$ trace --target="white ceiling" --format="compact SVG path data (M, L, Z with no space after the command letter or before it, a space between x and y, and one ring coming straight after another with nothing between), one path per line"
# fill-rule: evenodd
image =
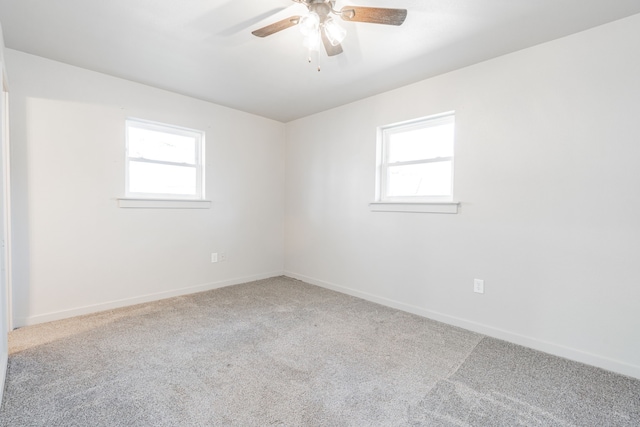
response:
M348 33L343 45L344 53L333 57L320 53L321 72L307 62L300 32L294 27L263 39L250 35L252 30L292 15L305 7L288 0L14 0L0 0L0 18L7 47L194 97L285 122L504 54L567 35L640 12L639 0L337 0L336 8L348 5L406 8L409 16L401 27L362 23L342 22Z

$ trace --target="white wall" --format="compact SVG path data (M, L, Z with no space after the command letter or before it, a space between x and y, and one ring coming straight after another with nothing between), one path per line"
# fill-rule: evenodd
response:
M8 73L12 76L12 102L11 106L14 240L14 263L13 308L16 326L28 324L281 274L283 269L284 151L284 124L190 98L8 49L6 53ZM118 207L116 199L124 196L124 120L128 117L147 119L206 131L206 194L213 202L211 209L124 209ZM216 264L210 263L210 252L227 252L228 261Z
M285 272L292 276L508 340L640 378L640 54L640 14L627 19L489 61L287 124ZM455 197L462 205L458 215L369 212L368 205L374 197L376 126L452 110L456 111ZM472 293L473 278L485 279L485 295Z

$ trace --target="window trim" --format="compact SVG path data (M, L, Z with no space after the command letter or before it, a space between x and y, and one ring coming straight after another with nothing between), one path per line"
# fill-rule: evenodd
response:
M149 200L194 200L196 201L205 200L205 172L204 168L205 142L205 132L199 130L152 121L130 117L125 120L125 197L122 199ZM186 195L166 193L152 193L130 192L129 171L131 161L173 166L186 167L191 167L195 169L196 173L196 195ZM195 138L195 161L194 165L176 162L133 158L129 157L129 129L130 127Z
M409 130L424 128L426 123L429 126L436 126L443 123L453 122L455 125L455 111L449 111L447 112L386 125L378 127L377 136L376 165L375 200L373 204L401 205L410 204L421 204L446 203L458 205L453 201L454 170L454 162L455 154L452 156L397 162L390 164L387 160L389 155L388 150L388 136L397 133L411 131ZM389 167L450 161L452 170L450 185L450 195L442 196L385 196L388 176Z
M460 204L459 202L429 202L425 203L421 202L372 202L368 205L371 212L398 212L421 213L453 214L457 214L459 210Z
M162 199L138 199L118 198L117 200L119 208L131 208L154 209L210 209L212 204L211 200L173 199L166 200Z

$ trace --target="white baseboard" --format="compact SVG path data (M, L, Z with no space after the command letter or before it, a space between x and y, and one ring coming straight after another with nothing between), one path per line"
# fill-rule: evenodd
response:
M248 282L280 276L284 274L282 271L248 276L231 279L172 290L149 294L80 307L37 315L15 319L15 327L27 326L52 321L108 310L174 297L184 295L216 289Z
M586 364L635 378L640 379L640 366L630 364L576 349L534 338L475 322L470 320L448 315L375 295L317 279L285 270L284 275L311 284L339 292L407 312L455 326L475 332L554 355Z

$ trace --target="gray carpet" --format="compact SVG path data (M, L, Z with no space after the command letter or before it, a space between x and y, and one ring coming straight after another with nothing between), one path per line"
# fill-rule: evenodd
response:
M640 426L640 381L548 355L290 279L282 277L19 329L10 333L10 353L5 394L0 411L0 426L263 426L267 425L352 426Z

